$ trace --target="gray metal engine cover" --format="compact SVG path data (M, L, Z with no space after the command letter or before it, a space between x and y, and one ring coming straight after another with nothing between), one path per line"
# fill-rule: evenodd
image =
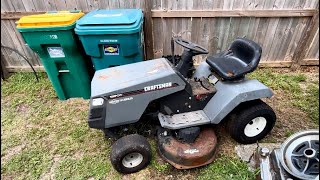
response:
M91 100L98 97L102 97L107 101L106 106L105 128L113 127L119 125L133 123L138 121L150 102L154 100L173 93L183 90L186 85L185 81L177 74L169 62L164 58L160 58L153 60L145 61L96 71L91 83Z

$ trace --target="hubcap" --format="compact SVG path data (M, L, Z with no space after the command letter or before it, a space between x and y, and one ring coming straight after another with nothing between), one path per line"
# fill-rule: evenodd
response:
M256 136L262 132L265 128L267 123L267 120L263 117L257 117L253 119L246 125L246 126L244 130L244 134L248 137L252 137Z
M297 133L288 138L282 145L280 154L281 158L280 159L281 165L285 168L287 172L300 179L315 179L319 174L319 130L310 130Z
M122 159L122 163L124 167L129 168L133 168L141 164L143 160L143 158L142 154L135 152L133 153L131 153L127 155Z

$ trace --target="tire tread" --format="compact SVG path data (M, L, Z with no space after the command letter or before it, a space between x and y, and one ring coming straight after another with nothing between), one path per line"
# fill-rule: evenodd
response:
M111 162L113 166L118 172L126 174L136 172L142 169L147 166L150 162L151 158L151 147L149 143L146 139L146 138L140 135L136 134L132 134L123 137L116 141L112 146L112 148L110 158ZM132 152L138 152L142 154L144 158L142 163L136 167L132 168L127 168L122 165L122 161L123 157Z
M238 142L244 144L249 144L254 143L259 140L265 137L272 129L275 123L276 117L276 116L272 108L267 104L261 100L253 100L255 101L251 101L243 103L238 107L231 113L227 122L227 129L231 137ZM239 131L239 129L241 129L245 127L249 122L247 117L249 117L256 113L257 112L261 112L270 116L267 120L267 125L265 130L264 130L258 135L254 137L248 138L250 137L243 137L245 136L243 131Z

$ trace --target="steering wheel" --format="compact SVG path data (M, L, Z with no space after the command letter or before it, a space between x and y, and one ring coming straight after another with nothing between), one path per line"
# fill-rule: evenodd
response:
M201 46L197 44L193 43L190 41L185 40L180 38L175 38L175 42L180 45L187 49L191 50L194 55L203 54L207 54L209 53L208 50Z

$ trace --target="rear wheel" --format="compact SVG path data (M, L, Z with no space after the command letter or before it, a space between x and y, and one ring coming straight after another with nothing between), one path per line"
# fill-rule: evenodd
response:
M247 102L242 104L231 114L229 119L227 123L227 128L231 137L238 142L244 144L249 144L254 143L262 139L271 131L274 126L276 120L276 116L272 108L261 100L254 100L256 101Z

